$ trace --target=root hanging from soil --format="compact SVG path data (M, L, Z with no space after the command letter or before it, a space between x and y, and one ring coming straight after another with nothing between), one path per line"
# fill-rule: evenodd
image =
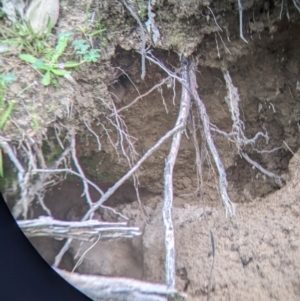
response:
M144 80L146 74L145 59L145 49L146 41L145 34L142 23L137 15L128 4L126 1L127 0L120 0L133 17L137 22L140 28L141 34L141 39L142 43L141 48L141 69L142 67L141 75L141 79Z
M228 185L225 171L224 166L220 158L217 150L213 141L212 136L210 130L210 123L209 118L207 114L206 109L198 94L197 89L196 75L195 74L194 68L190 68L189 72L190 82L190 86L191 92L197 108L199 112L203 128L203 136L205 137L207 145L210 151L213 158L218 171L219 177L219 188L221 199L226 211L226 215L233 216L235 213L235 206L231 201L228 195L227 190Z
M244 36L243 31L243 9L242 5L241 0L238 0L239 17L240 27L240 37L245 43L249 43L248 42Z
M225 99L229 109L233 123L232 132L228 134L225 133L225 136L229 137L233 137L233 141L236 145L237 149L239 153L245 160L258 169L264 174L269 177L275 179L276 184L281 188L284 182L281 177L273 173L268 171L259 164L250 158L243 150L247 145L253 146L259 138L259 137L263 137L268 144L269 138L268 133L259 132L251 139L247 138L244 132L245 127L243 122L240 119L239 105L240 99L238 89L233 85L232 80L228 71L226 70L223 74L225 80L228 93ZM282 148L280 147L275 148L275 149L268 151L263 150L257 152L261 153L266 152L272 152Z
M164 195L163 218L165 229L165 238L166 260L165 262L166 284L169 288L174 289L175 287L175 244L174 233L171 215L171 211L173 200L173 171L177 156L179 150L182 132L177 132L173 137L170 152L166 160L164 172ZM189 117L190 105L190 95L188 90L184 87L182 87L182 93L180 107L178 117L175 126L186 126L188 115ZM189 69L190 61L183 56L182 55L181 62L181 72L182 80L188 83L189 81Z
M45 207L43 203L42 197L46 188L54 184L58 181L50 180L49 174L40 174L38 178L32 183L32 177L35 173L35 170L39 169L44 170L46 166L42 155L41 146L34 144L31 145L27 142L27 151L24 152L26 155L28 163L27 164L27 169L23 167L23 163L18 159L17 155L20 154L13 151L11 145L6 142L1 142L0 146L8 156L18 172L17 182L20 190L20 198L13 207L12 213L16 219L22 214L25 219L27 218L27 214L29 206L37 195L40 203L42 207ZM70 148L68 146L61 154L57 160L51 164L50 163L50 168L56 168L62 163L64 163L70 152ZM21 144L25 142L22 140ZM23 139L27 139L26 137Z
M135 98L132 102L125 106L117 110L116 113L112 113L109 117L111 117L118 113L119 113L129 108L133 105L139 100L148 95L152 92L159 88L163 85L170 80L171 77L168 77L164 79L159 83L154 86L145 93Z
M147 301L181 301L185 299L186 295L177 293L176 290L168 288L166 285L149 283L132 279L120 278L115 278L99 276L83 275L67 272L59 269L55 269L57 273L61 275L65 279L72 285L76 287L80 291L95 301L107 300L116 301L126 300Z
M213 141L210 130L210 124L206 109L198 94L195 71L195 67L190 58L186 58L182 55L181 60L181 73L182 93L180 107L176 123L176 127L181 124L185 127L190 113L191 99L192 96L198 110L202 126L202 135L212 155L219 174L219 188L222 201L225 207L226 215L234 216L235 212L235 207L229 198L227 191L228 184L227 182L225 170ZM165 233L165 248L166 252L165 263L165 269L166 285L171 288L175 288L175 245L174 232L171 214L171 210L173 201L173 171L180 145L182 132L179 132L174 135L169 155L167 156L164 172L164 196L163 217ZM197 175L201 177L201 160L198 145L195 147L196 153ZM197 144L195 132L195 127L193 122L193 132L194 142ZM193 115L191 120L194 121Z
M70 238L85 241L94 242L100 236L101 239L109 239L130 238L141 235L141 233L137 227L127 227L127 223L122 223L100 222L97 220L90 220L82 222L70 221L72 222L56 220L50 217L41 217L38 219L19 221L17 222L20 227L28 237L33 237L44 236L53 237L57 239L63 239Z

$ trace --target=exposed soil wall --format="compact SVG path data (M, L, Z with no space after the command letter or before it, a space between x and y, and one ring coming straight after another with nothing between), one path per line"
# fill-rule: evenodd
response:
M203 167L203 191L196 191L198 182L195 169L195 152L189 129L182 141L174 172L174 207L172 213L175 226L177 289L188 293L188 300L264 300L300 300L300 234L297 226L299 215L299 157L293 155L300 147L299 133L300 125L300 16L292 1L288 1L281 10L281 1L243 0L243 31L248 43L240 38L238 1L193 1L153 1L152 11L156 14L155 21L162 37L155 43L146 34L146 43L153 48L152 53L166 66L174 71L179 65L179 55L191 55L197 66L197 79L199 93L207 109L211 124L228 133L232 131L232 120L225 98L227 91L223 73L227 69L241 97L240 110L247 137L252 138L260 131L268 133L268 143L260 137L254 145L245 147L244 151L254 160L270 172L283 177L285 184L281 189L276 181L268 177L241 157L235 143L214 132L213 137L226 171L230 198L237 206L237 216L231 219L227 218L219 198L216 169L210 157L206 157ZM50 95L56 108L50 117L40 105L39 113L49 119L54 118L67 119L67 111L57 103L65 98L74 105L75 118L71 121L77 126L77 153L85 174L105 191L128 170L128 164L121 152L117 154L102 124L108 125L103 98L113 100L116 109L122 108L166 77L166 73L153 63L146 62L146 78L141 81L140 28L119 0L97 2L92 5L106 30L101 62L81 67L73 76L77 83L75 87L66 82L59 91L51 87L35 93L45 99ZM105 203L128 217L131 224L139 226L143 232L142 237L132 240L102 241L86 254L82 264L75 270L81 273L128 277L164 283L164 244L162 216L163 169L171 142L163 144L139 169L140 192L144 216L137 201L132 181L128 181ZM178 113L181 89L178 82L174 88L170 82L139 100L136 104L121 113L130 134L136 138L134 145L140 157L174 126ZM65 182L54 187L46 194L45 201L56 219L79 220L87 210L80 182L69 177ZM73 1L61 1L61 15L56 30L60 32L84 23L83 4ZM62 243L48 239L31 240L51 265ZM79 257L91 244L74 242L60 266L71 271ZM101 137L102 149L98 152L95 137L82 125L86 120ZM120 219L110 212L98 210L95 215L98 219L110 221ZM147 21L147 1L138 1L140 20ZM30 217L36 217L46 213L35 203ZM112 126L109 132L113 141L117 141L117 135ZM93 202L100 198L95 191L91 191ZM29 69L27 79L36 76ZM25 79L19 83L21 89ZM210 232L213 236L213 248Z

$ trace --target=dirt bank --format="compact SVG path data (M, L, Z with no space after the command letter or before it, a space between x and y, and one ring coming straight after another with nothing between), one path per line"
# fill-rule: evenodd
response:
M153 35L146 33L145 42L153 55L165 66L174 72L178 70L181 55L190 56L197 66L198 92L206 107L212 128L217 129L212 135L227 175L229 197L236 206L236 217L226 218L224 208L220 201L217 170L211 156L205 150L205 142L201 134L201 123L196 128L200 147L203 151L202 189L198 189L199 181L196 170L196 155L189 123L181 144L174 172L174 207L172 211L175 230L177 289L188 294L188 300L300 300L300 243L298 222L300 189L298 157L293 155L300 147L299 131L300 127L300 15L293 2L252 0L243 1L243 22L241 28L247 43L241 37L238 1L185 1L169 0L165 1L152 1L152 10L160 37L154 41ZM93 2L90 8L106 31L101 38L101 59L96 63L82 65L72 73L76 86L59 77L58 87L50 86L46 88L37 85L27 91L24 103L31 97L38 100L34 104L43 131L36 131L29 137L39 137L48 162L57 157L58 137L67 146L67 128L76 129L76 145L77 157L86 176L105 191L110 187L167 132L174 127L178 113L181 95L181 85L171 78L129 107L120 112L121 119L114 119L114 112L123 108L166 78L167 74L162 68L146 59L146 78L141 80L141 31L136 21L119 0ZM164 234L162 212L165 159L171 146L169 140L144 162L138 173L141 203L137 201L133 180L128 180L105 204L129 218L129 224L139 226L143 233L141 237L131 240L101 241L88 252L76 271L80 273L128 277L155 282L164 283ZM44 201L56 219L80 220L88 209L81 182L72 176L47 191ZM239 109L245 135L251 140L259 131L267 135L267 139L260 137L252 144L238 148L235 140L218 133L233 131L233 120L226 98L228 90L224 76L225 71L229 72L233 84L240 96ZM82 26L86 17L84 4L74 1L61 1L60 19L55 29L55 34ZM63 244L61 241L33 238L32 242L51 265ZM74 242L59 266L71 271L79 258L91 244ZM19 91L31 81L40 80L37 73L21 64L14 68L20 80L11 90ZM148 1L128 1L143 23L148 19ZM23 106L19 104L13 114L15 121L25 120L20 128L29 135L33 127L24 118ZM267 171L282 177L284 186L242 158L241 150ZM107 221L122 221L121 217L104 208L95 212L95 218ZM36 198L29 211L29 219L46 214ZM7 125L7 131L18 142L21 136L12 123ZM92 202L99 199L99 194L91 189ZM126 135L121 137L117 127L119 121ZM14 206L15 198L10 198L10 206ZM197 116L196 107L191 111ZM95 132L102 144L95 138Z

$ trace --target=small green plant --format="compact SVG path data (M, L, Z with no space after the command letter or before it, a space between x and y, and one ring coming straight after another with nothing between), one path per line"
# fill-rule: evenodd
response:
M36 132L38 130L40 126L39 125L38 118L35 112L32 112L31 116L32 116L33 127Z
M64 76L71 73L64 69L72 68L76 67L82 63L70 61L64 62L59 62L59 58L64 52L67 46L68 41L72 34L71 32L67 32L59 35L56 47L54 50L48 50L45 55L45 58L41 59L29 54L20 54L19 57L22 60L31 64L33 68L34 68L40 71L44 74L42 80L42 84L46 86L50 84L53 79L53 75L60 76Z
M4 74L0 74L0 130L4 129L5 125L6 122L12 112L14 105L13 101L12 103L11 101L6 109L5 103L5 100L7 88L7 86L16 80L18 78L12 73L2 73ZM0 176L2 179L4 175L3 170L3 164L2 151L0 148Z
M71 73L65 69L74 68L84 63L96 62L100 56L98 49L93 49L87 44L86 40L74 40L72 44L73 44L76 55L80 58L79 62L73 61L59 62L60 57L62 56L66 49L70 38L72 34L71 32L66 32L59 35L56 47L54 50L48 50L45 54L45 58L38 58L32 55L28 54L20 54L19 58L24 61L31 64L33 68L39 71L43 74L42 83L43 85L47 86L52 82L56 87L58 83L55 78L55 76L65 76Z
M0 149L0 176L2 179L4 175L3 168L3 162L2 153L2 149Z
M99 22L95 24L97 25L91 26L91 28L87 25L86 25L83 27L78 27L77 30L78 31L82 33L88 40L96 35L101 35L106 29L102 27L100 22ZM87 32L91 30L89 29L93 30L91 32Z
M4 129L5 124L12 111L14 106L14 102L10 102L7 108L6 108L4 100L5 100L6 93L7 89L7 85L8 85L15 81L18 78L12 73L5 73L0 75L0 129Z
M100 56L99 52L101 51L98 49L90 49L92 48L88 45L86 40L75 40L72 42L72 46L73 44L75 50L75 54L79 56L81 59L81 61L88 62L97 62L97 61Z
M50 34L51 30L51 20L50 20L46 31L44 34L38 33L40 34L34 33L29 24L24 21L14 23L11 28L6 26L0 25L0 36L4 37L0 40L0 45L8 45L18 50L19 52L24 51L31 53L33 55L37 56L45 52L48 46L46 41Z
M4 11L0 8L0 19L4 17L5 15Z
M56 78L54 78L51 80L51 84L56 88L60 87L59 86L59 84Z
M142 20L146 19L148 15L148 8L147 3L146 5L143 1L137 0L136 1L136 3L138 7L138 13Z
M76 30L84 35L85 39L89 41L90 45L93 45L93 41L92 40L94 36L99 35L100 35L101 37L102 33L106 30L101 24L99 20L94 26L91 21L90 22L88 17L89 11L89 6L86 6L86 16L84 25L85 26L76 28Z
M1 114L0 123L0 128L3 129L4 129L5 124L13 109L14 105L14 104L15 103L11 102L8 107L4 112L5 113ZM0 110L2 110L1 108Z
M4 103L5 95L6 95L7 85L8 85L15 81L18 78L12 73L2 73L4 74L0 74L0 107L3 107Z

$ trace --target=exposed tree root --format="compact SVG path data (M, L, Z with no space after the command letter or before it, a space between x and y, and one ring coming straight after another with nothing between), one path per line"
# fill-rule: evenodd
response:
M82 169L77 159L76 150L76 141L74 131L74 129L73 128L71 135L71 153L73 162L78 172L81 176L84 189L83 196L84 194L88 205L91 207L93 203L89 192L88 181L87 183L86 178Z
M241 154L244 158L247 161L259 170L264 174L271 178L275 179L276 184L281 188L282 186L283 188L283 183L284 183L283 179L279 176L278 176L273 173L268 171L259 164L253 160L249 158L249 157L246 153L242 152L241 153Z
M241 0L238 0L239 17L240 27L240 37L245 43L249 43L248 42L244 36L243 31L243 9L242 5Z
M120 223L100 222L96 220L91 220L82 222L70 221L72 222L56 220L50 217L40 217L39 219L19 221L17 222L20 227L28 237L33 237L44 236L53 237L57 239L63 239L70 238L85 241L95 241L100 236L101 239L109 239L130 238L141 235L141 233L137 227L127 227L125 223Z
M72 285L76 287L80 291L95 301L122 301L126 300L143 301L180 301L186 299L185 295L177 293L176 290L168 288L166 285L149 283L132 279L104 277L100 276L82 275L75 273L71 273L58 269L54 269Z
M281 187L283 186L283 181L281 177L276 175L273 173L268 171L259 164L251 159L243 150L247 145L253 146L259 138L259 137L263 137L268 144L269 138L268 133L258 132L252 139L248 139L244 133L244 123L240 119L239 105L240 99L238 89L233 85L232 80L228 71L227 70L223 73L228 93L225 99L227 103L231 116L233 123L232 132L228 134L223 132L223 134L228 137L233 137L235 143L238 151L243 158L252 165L258 169L264 174L271 178L274 178L278 186ZM263 150L259 151L254 148L253 149L260 153L267 152L272 152L281 148L279 147L269 151Z
M167 156L164 172L164 195L163 218L165 229L165 237L166 259L165 263L166 283L169 288L174 289L175 287L175 243L173 227L171 215L171 211L173 200L173 171L177 156L179 150L182 132L181 131L174 134L169 155ZM182 125L184 127L186 126L187 118L189 114L190 108L190 95L188 90L184 87L182 87L182 91L181 102L178 116L175 127ZM188 83L189 81L189 67L190 63L189 60L182 56L181 61L181 72L182 80Z
M300 0L293 0L295 6L298 10L300 13Z
M235 214L235 207L229 198L227 191L228 184L227 182L226 173L224 167L214 143L211 135L209 118L207 114L206 109L198 94L197 89L197 85L195 72L193 68L190 68L189 74L190 80L190 86L192 95L199 112L203 128L204 136L206 140L207 145L210 151L213 158L218 171L219 177L219 187L221 199L225 207L227 216L228 212L231 217Z
M133 17L137 22L140 28L141 34L142 45L141 46L141 64L142 68L141 75L141 79L144 80L146 72L145 61L145 49L146 41L145 34L142 23L141 22L139 18L126 1L127 0L120 0Z

